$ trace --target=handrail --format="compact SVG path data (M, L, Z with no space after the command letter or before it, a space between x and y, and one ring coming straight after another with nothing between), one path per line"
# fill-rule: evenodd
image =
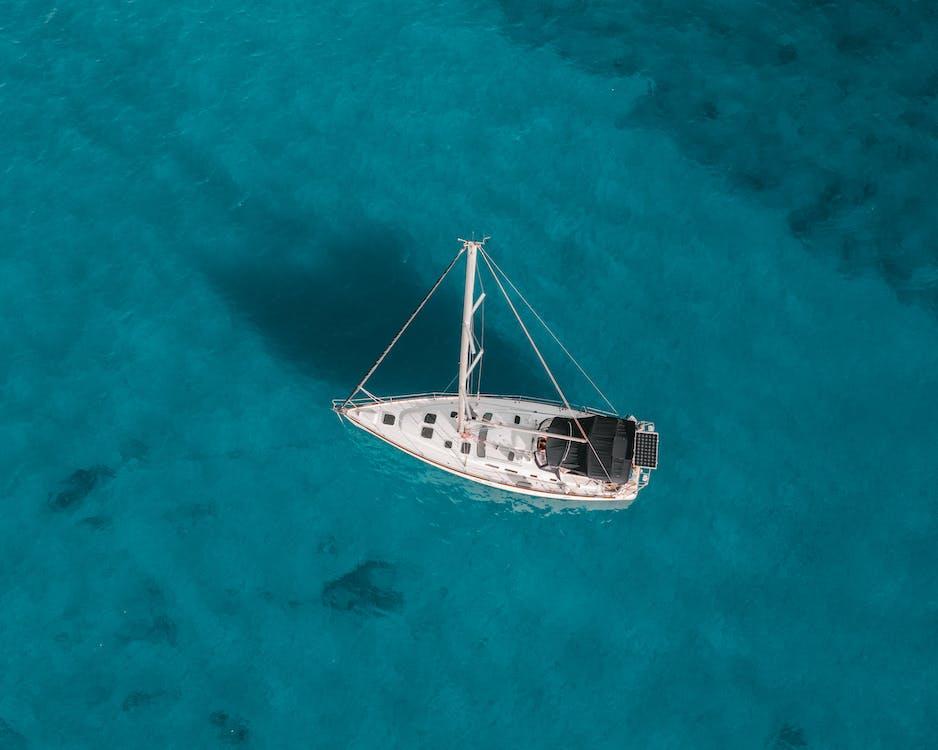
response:
M332 403L334 411L345 405L351 405L356 406L364 404L381 403L391 403L422 398L458 397L458 393L434 391L382 397L375 397L376 401L369 398L357 398L349 400L343 399L333 399ZM513 394L504 394L482 393L477 398L495 398L524 401L559 406L565 406L561 400ZM570 404L570 409L589 412L593 414L615 417L619 416L610 411L593 407L575 404Z

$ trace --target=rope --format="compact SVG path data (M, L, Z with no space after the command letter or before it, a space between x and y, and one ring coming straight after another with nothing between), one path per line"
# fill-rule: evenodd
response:
M515 316L522 330L525 335L566 408L573 413L573 410L570 404L520 316L495 271L487 253L481 247L479 251L493 276L509 307ZM572 417L584 439L585 439L608 481L612 481L601 459L589 439L578 418L573 414Z
M343 408L348 404L374 373L406 330L423 308L432 296L461 256L464 250L461 248L421 302L398 332L384 351L368 371L364 377L352 391L343 403Z
M618 414L618 411L589 375L563 344L520 291L495 261L489 258L491 265L495 268L543 327L590 384L614 414Z

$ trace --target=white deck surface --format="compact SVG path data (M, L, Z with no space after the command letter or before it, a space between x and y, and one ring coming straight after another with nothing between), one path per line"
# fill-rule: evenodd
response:
M512 397L483 396L469 400L477 421L468 425L468 437L458 437L456 430L457 397L453 395L432 395L347 406L338 412L353 424L415 457L439 468L483 484L532 496L581 501L621 501L635 499L639 489L639 471L633 468L629 483L618 485L554 470L538 468L533 457L536 436L518 429L535 430L547 418L557 416L588 416L591 412L566 410L563 406Z

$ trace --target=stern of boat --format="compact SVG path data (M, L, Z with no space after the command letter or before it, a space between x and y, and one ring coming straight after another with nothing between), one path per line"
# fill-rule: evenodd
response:
M650 481L651 473L658 467L658 453L659 435L653 422L645 421L639 421L636 429L632 463L633 467L631 480L634 479L635 483L636 493L648 485Z

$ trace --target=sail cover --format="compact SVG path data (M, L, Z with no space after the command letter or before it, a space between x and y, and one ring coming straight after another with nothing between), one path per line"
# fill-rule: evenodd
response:
M562 468L593 478L605 480L607 476L615 483L625 483L628 479L633 454L636 423L632 420L601 416L593 416L578 419L593 448L585 444L554 438L547 438L546 454L549 467ZM572 419L563 417L554 417L546 427L545 431L552 434L580 437L581 433Z

